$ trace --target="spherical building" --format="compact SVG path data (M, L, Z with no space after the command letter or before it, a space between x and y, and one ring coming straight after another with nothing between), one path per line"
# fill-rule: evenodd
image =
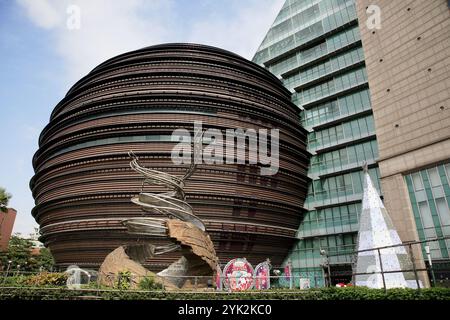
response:
M191 44L162 44L119 55L101 64L74 85L51 114L50 122L44 129L39 138L39 148L33 159L35 174L30 183L36 205L32 213L41 228L42 240L50 249L58 265L62 267L74 264L85 267L98 267L108 253L120 245L144 241L128 234L121 222L124 218L142 216L142 210L129 200L141 191L142 177L130 169L128 153L132 149L144 166L176 175L184 175L187 165L175 165L171 159L171 151L176 143L171 138L172 131L183 128L193 132L194 121L201 121L203 129L216 128L223 132L227 129L279 129L279 169L276 175L259 175L260 164L200 164L186 185L187 201L204 222L214 244L221 263L236 257L246 257L251 263L258 263L269 257L274 265L280 264L294 242L306 194L308 155L306 148L306 131L300 127L297 107L290 102L290 94L277 78L263 68L235 54L213 47ZM154 270L160 270L176 259L177 253L173 252L148 261L147 266ZM155 186L147 186L153 192L164 191Z

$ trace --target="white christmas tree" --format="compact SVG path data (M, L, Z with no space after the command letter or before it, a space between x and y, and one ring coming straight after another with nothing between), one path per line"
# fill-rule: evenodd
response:
M402 242L380 197L371 180L368 170L367 165L364 165L364 191L362 205L362 210L360 218L357 251L365 250L369 251L358 252L356 267L355 286L366 286L370 288L389 288L417 288L417 283L414 276L412 263L407 250L404 246L398 246L376 250L367 250L371 249L402 244ZM380 271L384 271L384 285L383 282L383 277ZM403 271L391 273L390 271L399 271ZM360 274L362 273L373 273L371 274Z

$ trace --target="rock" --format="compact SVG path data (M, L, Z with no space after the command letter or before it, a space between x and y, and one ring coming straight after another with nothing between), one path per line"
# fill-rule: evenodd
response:
M174 286L152 272L143 267L140 263L134 261L127 255L123 246L120 246L110 253L103 262L99 270L99 280L101 284L111 287L115 286L117 282L119 273L125 271L129 271L131 274L131 288L137 289L141 279L146 276L153 276L156 282L164 285L168 289L175 289Z
M213 275L217 268L218 260L213 244L208 234L192 224L184 221L173 219L168 219L167 224L169 237L181 245L184 252L183 256L185 256L188 261L196 265L199 265L199 261L195 261L194 256L198 257L203 260L203 263L210 267L210 275ZM194 259L194 261L190 260Z
M191 288L206 288L217 269L218 259L212 242L208 234L191 223L175 219L168 219L166 222L170 239L181 246L182 254L182 258L172 264L166 269L157 274L148 270L141 265L143 261L154 254L155 247L150 244L143 244L125 247L121 246L116 249L107 256L101 266L99 272L100 283L112 287L117 283L119 273L123 271L129 271L132 275L132 279L131 288L137 288L140 280L146 276L153 276L156 282L162 284L166 289Z

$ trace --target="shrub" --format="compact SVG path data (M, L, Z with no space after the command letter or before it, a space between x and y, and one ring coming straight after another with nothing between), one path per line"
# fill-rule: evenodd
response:
M36 275L32 276L25 280L25 284L32 286L65 286L67 282L68 277L67 274L63 273L52 273L44 272Z
M98 298L106 300L139 300L160 299L175 300L179 299L186 300L194 300L198 299L207 300L227 300L234 299L241 300L245 299L252 300L266 299L273 300L289 300L293 299L298 300L445 300L450 301L450 289L446 288L435 288L418 290L410 289L390 289L386 292L382 289L371 289L359 287L347 288L331 288L300 290L253 291L234 293L220 292L152 291L94 290L71 290L64 288L0 288L0 300L10 299L31 300L40 300L47 299L51 300L70 299L89 299Z
M27 276L19 275L17 276L9 276L5 278L0 278L0 282L2 285L3 286L22 286L26 285Z
M146 276L143 278L141 280L138 285L139 289L144 290L150 290L161 289L162 287L162 285L156 282L153 275L149 275L151 276Z
M123 270L118 273L118 277L116 285L116 288L120 290L127 290L131 288L132 283L132 276L131 272L127 270Z

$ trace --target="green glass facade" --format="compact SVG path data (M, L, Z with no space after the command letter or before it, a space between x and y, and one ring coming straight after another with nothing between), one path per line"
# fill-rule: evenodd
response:
M405 178L420 240L423 241L429 239L445 237L450 236L450 164L443 164L406 175ZM450 252L450 239L427 243L430 247L430 254L433 261L434 268L438 274L438 280L440 280L439 273L440 269L448 271ZM425 243L422 248L424 257L426 258ZM445 278L448 275L441 275Z
M298 241L284 262L291 260L294 276L309 277L312 286L324 286L323 256L319 255L322 248L330 255L330 264L335 274L351 272L352 252L355 248L363 186L361 165L366 161L369 165L369 171L375 185L380 193L379 179L380 175L376 164L378 152L367 77L354 0L287 0L252 60L263 66L280 78L292 93L292 100L301 110L301 116L299 120L308 131L308 150L312 155L308 175L312 180L309 186L302 222L298 231ZM340 281L339 276L332 281Z

